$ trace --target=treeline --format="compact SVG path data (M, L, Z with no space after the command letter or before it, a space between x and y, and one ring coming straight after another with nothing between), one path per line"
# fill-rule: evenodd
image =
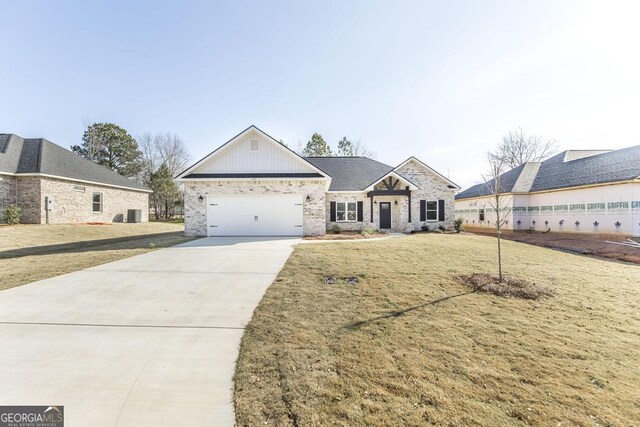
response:
M337 142L335 152L319 133L314 133L310 139L304 146L300 141L297 147L292 147L293 150L303 157L316 157L339 156L361 156L375 158L376 154L365 145L359 141L353 142L344 137ZM287 145L281 139L280 143Z
M150 198L150 204L153 208L156 219L169 218L175 216L176 208L182 205L182 191L180 186L173 178L186 167L190 160L190 155L183 141L178 135L170 133L160 133L156 134L144 133L136 139L123 128L113 123L93 123L88 126L83 135L81 144L72 146L71 150L77 154L106 167L122 175L142 183L153 191Z

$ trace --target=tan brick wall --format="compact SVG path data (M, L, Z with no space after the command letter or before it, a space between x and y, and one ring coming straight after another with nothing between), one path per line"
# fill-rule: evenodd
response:
M16 177L16 186L17 190L16 203L21 209L20 222L26 224L37 224L41 223L41 211L40 207L41 189L40 177Z
M148 222L148 193L103 186L50 178L42 178L41 185L40 211L41 223L46 223L46 215L44 199L48 196L53 197L53 209L49 213L49 223L115 222L125 222L128 209L140 209L142 213L142 222ZM93 193L102 193L102 212L96 213L92 212L92 201Z
M205 201L200 202L198 199L201 194L205 199L207 195L224 194L304 194L303 203L303 235L321 235L325 233L325 189L323 181L210 181L204 182L192 181L185 183L185 234L191 236L207 236L207 207ZM306 201L306 195L310 195L310 202Z
M419 230L421 226L426 224L432 229L440 225L443 225L448 228L452 228L455 217L455 205L454 196L456 190L448 188L448 184L444 179L430 171L416 161L412 160L397 171L403 176L419 187L419 190L412 191L411 205L412 219L412 229ZM440 200L445 200L445 221L433 221L423 222L419 221L420 217L420 200L427 200L431 201Z
M0 174L0 222L4 222L4 211L11 205L16 203L16 182L15 177L8 175L4 175Z

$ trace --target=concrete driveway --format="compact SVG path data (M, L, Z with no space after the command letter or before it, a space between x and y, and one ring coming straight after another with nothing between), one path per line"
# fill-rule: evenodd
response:
M232 399L232 377L243 329L264 293L286 261L298 239L272 238L207 238L11 289L0 292L0 405L63 405L67 426L212 425L232 426L234 422Z

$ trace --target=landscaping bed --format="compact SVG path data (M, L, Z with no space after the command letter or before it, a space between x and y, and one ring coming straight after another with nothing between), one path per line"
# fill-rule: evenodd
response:
M304 240L347 240L364 239L379 238L388 236L388 233L381 232L375 231L368 232L350 231L342 231L339 233L327 232L327 234L320 236L308 236L304 237Z
M640 331L640 266L607 261L504 240L503 245L504 272L507 276L537 284L554 294L534 300L479 293L459 281L458 276L479 273L497 274L495 240L473 235L423 234L339 247L328 245L298 245L256 310L243 337L235 378L236 421L238 426L385 425L640 425Z

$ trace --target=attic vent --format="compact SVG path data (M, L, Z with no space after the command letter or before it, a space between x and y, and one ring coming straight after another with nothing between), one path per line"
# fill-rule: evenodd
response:
M251 148L250 148L252 152L257 152L259 148L259 140L255 139L252 139L251 142Z

